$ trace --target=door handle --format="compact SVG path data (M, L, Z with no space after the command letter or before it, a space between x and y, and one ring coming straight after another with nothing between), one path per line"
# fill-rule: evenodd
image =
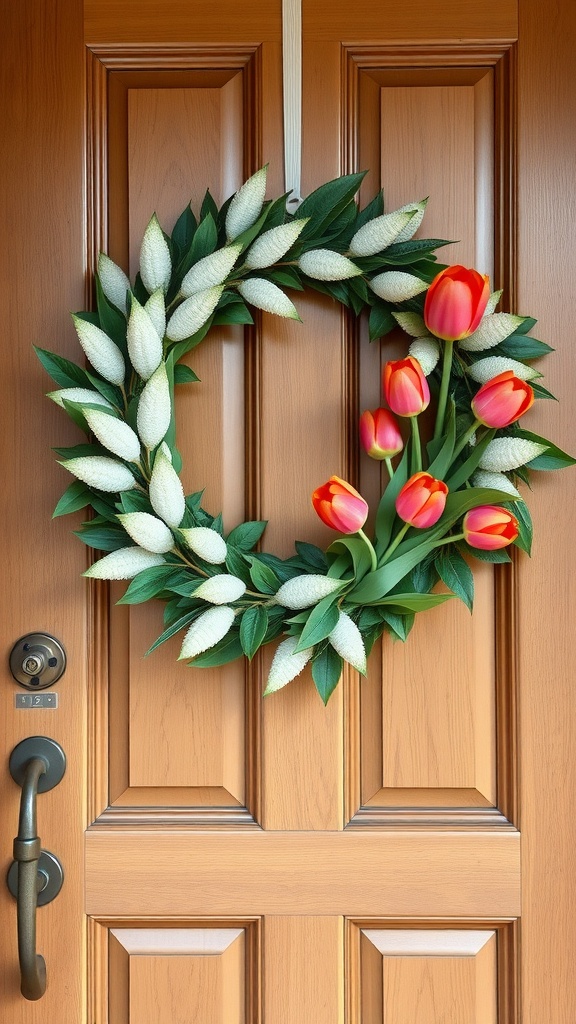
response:
M8 874L7 885L17 902L18 951L21 977L21 993L27 1000L36 1000L42 997L46 989L46 966L44 958L36 952L36 907L50 902L59 893L63 879L62 867L55 856L41 849L41 841L37 833L37 794L53 789L62 779L67 764L63 749L53 740L43 737L29 737L17 745L11 753L9 765L12 777L22 788L19 816L18 833L13 845L14 860Z

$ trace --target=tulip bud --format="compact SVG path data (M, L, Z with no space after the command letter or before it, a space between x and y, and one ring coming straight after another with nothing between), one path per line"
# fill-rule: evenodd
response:
M345 612L340 611L338 621L328 638L331 645L338 654L361 674L366 675L366 654L362 635L356 624Z
M547 446L524 438L514 437L499 437L490 441L483 453L479 463L479 468L491 472L507 472L525 465L547 450Z
M300 610L310 607L341 588L343 584L341 580L318 574L305 574L293 578L282 584L275 596L276 603L292 610Z
M438 341L434 338L430 337L416 338L409 347L409 355L415 358L419 363L425 376L429 376L435 368L440 357L440 347Z
M369 410L364 411L360 418L360 425L359 429L361 444L368 455L377 460L381 460L392 457L400 452L404 445L403 439L396 419L388 410L380 408L373 411Z
M471 404L475 417L486 426L494 428L503 428L518 420L532 406L534 399L534 392L528 383L515 377L512 371L505 371L482 386L473 399Z
M186 297L222 284L230 273L242 250L242 245L230 245L218 250L199 260L188 272L183 279L180 291L182 295Z
M234 602L243 596L246 590L246 586L244 582L236 576L223 573L206 579L194 592L192 596L196 599L201 599L209 603L216 605L222 605Z
M194 335L206 322L215 310L224 289L222 284L196 293L184 301L173 313L168 323L166 333L169 339L176 342L181 341Z
M91 409L83 409L83 415L90 429L102 445L118 457L131 462L138 462L141 454L140 440L134 430L124 421L109 413Z
M136 481L130 470L123 464L105 456L83 456L76 458L62 461L60 464L75 476L89 486L99 490L112 493L132 489L136 486Z
M249 178L233 196L226 215L226 232L228 240L233 240L253 225L260 215L264 201L266 189L267 165L266 165Z
M259 269L270 267L284 256L295 243L309 218L302 218L273 228L265 232L255 240L246 255L245 264L250 269Z
M519 361L501 356L490 356L477 361L468 367L467 372L471 378L482 385L487 383L506 371L511 371L517 379L525 381L541 376L538 370Z
M113 262L108 255L104 253L100 253L98 259L98 275L101 286L106 298L123 313L126 313L126 303L127 293L131 288L130 282L124 271Z
M509 545L518 537L519 525L517 519L509 510L496 506L488 506L475 507L466 514L463 521L463 531L466 542L472 547L484 550L493 550L500 549Z
M123 356L120 350L104 331L95 325L73 314L72 318L81 345L87 358L97 372L106 380L119 386L123 383L125 374L125 365Z
M224 562L227 556L227 544L218 532L208 527L194 527L183 529L180 532L186 545L207 563L214 564L220 564Z
M398 415L405 417L417 416L428 407L430 399L429 387L419 362L411 356L402 360L390 361L385 364L383 374L383 384L386 401L392 411Z
M137 430L142 443L149 449L155 448L163 439L169 427L171 418L171 403L169 386L165 363L161 362L157 369L147 382L139 398L137 413Z
M157 515L171 528L177 528L181 523L185 513L185 499L182 484L178 475L172 466L170 459L159 449L155 458L149 486L149 495L152 506Z
M143 512L133 512L117 515L118 519L130 537L141 547L150 552L162 554L171 550L174 545L174 539L171 532L164 522L149 513Z
M523 322L525 318L509 313L496 313L484 317L475 331L463 340L460 347L466 351L483 351L494 347L514 333Z
M98 392L86 388L74 387L56 390L47 394L59 407L64 408L64 402L67 401L82 405L100 405L107 408L112 409L111 403Z
M445 507L448 488L444 482L436 479L426 472L420 472L413 475L401 489L396 499L395 505L397 513L403 521L416 528L426 528L432 526L440 519Z
M155 212L147 225L143 238L140 251L140 275L145 288L150 295L159 288L165 293L169 287L172 269L170 251Z
M165 298L162 289L157 289L149 298L146 302L144 308L148 315L160 339L163 339L166 331L166 315Z
M315 490L312 496L312 503L317 514L324 523L331 528L345 534L351 534L357 532L365 523L368 513L368 505L364 498L347 482L336 476L332 476L327 482Z
M489 298L489 278L473 269L466 269L458 264L445 269L436 276L429 287L425 302L424 315L426 326L431 333L445 341L458 341L472 334L479 325Z
M372 256L386 248L393 243L415 215L415 208L411 208L410 212L395 211L388 214L384 214L370 220L355 233L350 243L349 249L352 254L359 257Z
M163 348L162 341L147 310L134 298L132 304L127 329L127 340L128 354L133 367L142 379L147 381L160 364L163 354Z
M297 310L291 301L280 288L270 281L262 278L250 278L238 284L238 291L246 302L262 310L282 317L296 320L300 319Z
M131 579L145 569L164 564L165 560L160 554L156 554L139 547L132 546L114 550L93 564L83 575L90 578L113 580L124 580Z
M294 652L298 642L298 637L290 637L280 643L273 658L268 677L264 695L268 695L282 688L299 675L311 658L314 651L313 647L298 652Z
M307 251L299 258L298 265L301 271L312 279L324 281L338 281L352 278L362 274L362 270L349 259L341 254L328 249L316 249Z
M209 609L201 614L198 618L193 621L184 638L178 660L193 658L214 646L227 635L234 621L234 610L227 606L217 606Z

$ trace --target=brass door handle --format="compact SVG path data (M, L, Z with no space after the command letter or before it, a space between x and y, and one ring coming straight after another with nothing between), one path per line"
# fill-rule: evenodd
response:
M41 841L37 834L37 794L55 788L65 773L66 759L61 747L54 741L45 737L30 737L18 744L12 752L9 765L12 777L22 788L19 817L18 833L13 845L14 860L8 874L7 885L17 901L18 950L21 976L21 993L26 999L36 1000L42 997L46 989L46 965L43 957L36 952L36 907L50 902L59 892L63 881L62 867L56 857L41 849Z

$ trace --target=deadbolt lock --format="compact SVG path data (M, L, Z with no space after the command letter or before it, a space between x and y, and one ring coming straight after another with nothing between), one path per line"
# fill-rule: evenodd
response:
M30 690L37 690L46 688L54 684L62 675L66 666L66 656L62 645L52 636L42 633L30 633L20 638L13 647L10 656L10 668L13 676L19 684Z

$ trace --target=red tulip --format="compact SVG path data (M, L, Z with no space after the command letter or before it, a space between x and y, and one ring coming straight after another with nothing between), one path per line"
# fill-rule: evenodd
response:
M427 292L425 301L424 318L428 330L437 337L450 342L457 341L467 337L475 331L480 323L489 298L489 278L473 269L466 269L458 264L445 269L434 278Z
M379 408L373 411L369 410L364 411L360 418L359 432L362 445L368 455L377 460L382 460L392 457L401 451L403 447L403 439L395 417L387 409Z
M448 488L443 481L436 479L426 472L420 472L413 475L400 490L395 503L397 513L403 521L414 527L421 528L426 528L435 524L441 516L445 507Z
M400 416L407 417L417 416L428 407L430 399L430 393L427 381L419 362L413 357L409 356L404 359L395 361L390 361L385 364L383 374L383 384L386 401L392 411Z
M517 538L519 530L518 522L515 516L508 510L500 507L487 505L474 508L465 515L463 522L463 531L466 542L472 547L487 550L493 550L502 548L510 544Z
M368 514L368 504L362 497L350 484L336 476L332 476L328 481L313 492L312 501L315 511L326 525L333 529L345 534L352 534L361 529L365 522Z
M519 419L531 406L534 400L534 393L532 387L526 382L514 376L513 371L507 370L490 380L480 388L472 402L472 409L477 419L487 427L504 428Z

